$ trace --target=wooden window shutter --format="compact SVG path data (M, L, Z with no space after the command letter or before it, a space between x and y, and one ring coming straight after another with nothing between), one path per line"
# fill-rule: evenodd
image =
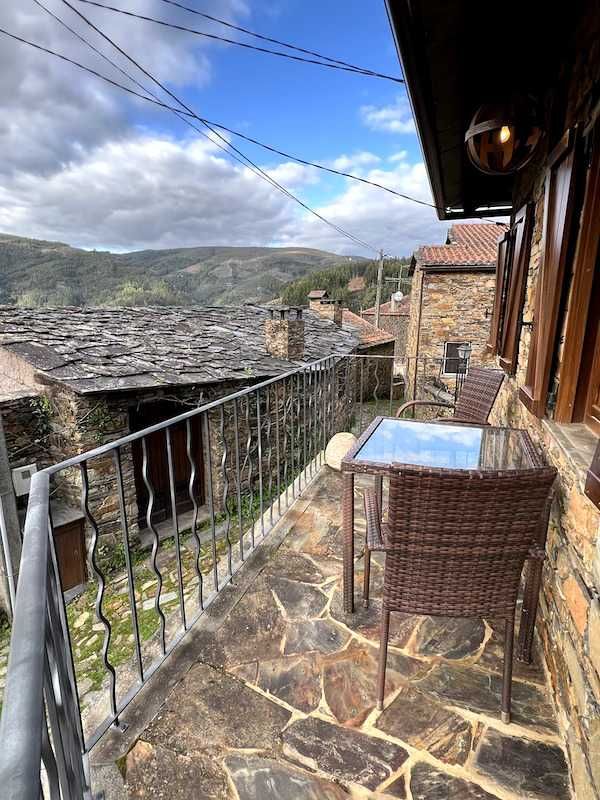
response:
M550 375L556 340L558 317L570 237L574 195L575 157L574 137L575 131L571 130L566 134L550 156L545 186L542 244L542 258L537 279L536 296L525 386L520 388L520 398L530 412L539 417L545 414Z
M564 347L561 358L558 396L554 417L555 421L565 423L582 420L600 436L600 197L600 115L588 131L585 141L586 171L584 183L585 188L579 224L577 244L573 261L573 277L568 306Z
M593 459L587 474L585 489L585 493L596 506L600 508L600 441L597 446Z
M511 231L507 231L499 241L496 269L496 283L493 308L491 320L489 337L487 344L487 348L492 354L496 354L499 348L503 314L505 301L505 296L507 281L507 273L510 263L510 255Z
M522 322L522 314L530 256L531 238L533 223L533 206L529 204L518 211L511 227L511 241L509 269L507 273L506 298L498 348L500 366L509 374L514 374L516 370Z

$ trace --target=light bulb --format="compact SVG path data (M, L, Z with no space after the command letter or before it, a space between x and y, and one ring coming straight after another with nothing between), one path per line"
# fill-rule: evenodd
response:
M501 127L499 137L501 143L504 144L510 139L511 135L511 131L509 126L505 125Z

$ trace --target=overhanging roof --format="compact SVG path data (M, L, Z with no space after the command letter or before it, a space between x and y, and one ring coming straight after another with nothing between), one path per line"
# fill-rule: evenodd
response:
M551 7L543 3L506 0L502 3L476 4L460 0L385 0L404 74L439 218L448 219L505 215L512 202L512 176L489 176L479 172L468 161L464 144L464 136L474 113L481 104L494 101L515 92L541 97L545 87L555 85L558 61L564 54L565 31L571 29L569 15L574 15L578 1Z

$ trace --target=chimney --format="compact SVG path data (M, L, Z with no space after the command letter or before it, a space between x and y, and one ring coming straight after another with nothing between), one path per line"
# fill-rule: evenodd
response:
M311 304L311 309L315 311L325 318L332 320L338 327L342 325L342 306L338 301L331 299L323 299L313 308Z
M266 348L269 354L277 358L294 361L304 359L304 322L301 308L282 308L280 309L269 309L270 317L265 323L265 340ZM295 312L295 317L290 316Z

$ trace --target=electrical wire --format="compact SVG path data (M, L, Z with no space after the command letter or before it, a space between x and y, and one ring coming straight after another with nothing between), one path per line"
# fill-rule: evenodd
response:
M241 158L265 180L324 223L339 233L362 247L378 253L378 249L327 219L301 200L276 180L225 138L206 121L199 116L165 85L156 78L103 31L87 18L83 13L78 10L67 0L62 0L63 4L69 8L131 63L177 103L186 112L196 119L224 144L225 148L220 146L218 142L211 141L222 149L229 148L225 151L232 155L231 151Z
M388 79L392 77L382 74L368 68L364 68L339 59L326 56L319 52L305 48L255 32L241 26L236 25L227 21L190 7L174 0L162 0L162 2L178 8L229 28L253 37L309 55L315 56L320 59L344 66L363 73ZM400 80L404 83L404 79L393 78L393 80Z
M187 110L183 111L159 100L148 97L69 57L0 28L0 33L21 43L25 44L68 63L103 80L108 83L141 99L159 106L174 113L212 143L261 178L341 235L363 248L376 252L377 248L361 239L325 217L298 198L228 141L184 104L164 86L155 79L114 43L113 44L120 52L153 80ZM219 143L189 122L188 116L197 119L225 144ZM109 59L109 62L146 91L145 87ZM62 1L85 20L86 18L65 0ZM101 35L108 39L105 34L88 21L91 26ZM40 7L48 10L39 0L35 0Z
M137 19L149 22L165 27L199 36L259 52L291 60L362 75L369 77L375 77L403 84L404 79L352 66L344 66L340 64L327 62L322 60L312 59L294 55L285 52L262 47L221 36L152 17L101 3L96 0L77 0L80 2Z
M238 137L263 149L303 165L356 181L387 192L392 195L436 210L441 210L433 204L398 191L377 182L331 167L304 159L253 138L220 123L201 117L195 113L182 111L161 101L158 96L146 87L95 47L49 9L39 0L32 0L40 7L117 70L150 96L142 95L98 72L76 61L56 52L17 37L12 36L19 41L36 47L98 77L116 87L133 95L138 98L154 104L177 115L179 119L217 146L220 144L192 123L189 118L193 118L213 128L217 128ZM0 32L10 35L6 30Z

